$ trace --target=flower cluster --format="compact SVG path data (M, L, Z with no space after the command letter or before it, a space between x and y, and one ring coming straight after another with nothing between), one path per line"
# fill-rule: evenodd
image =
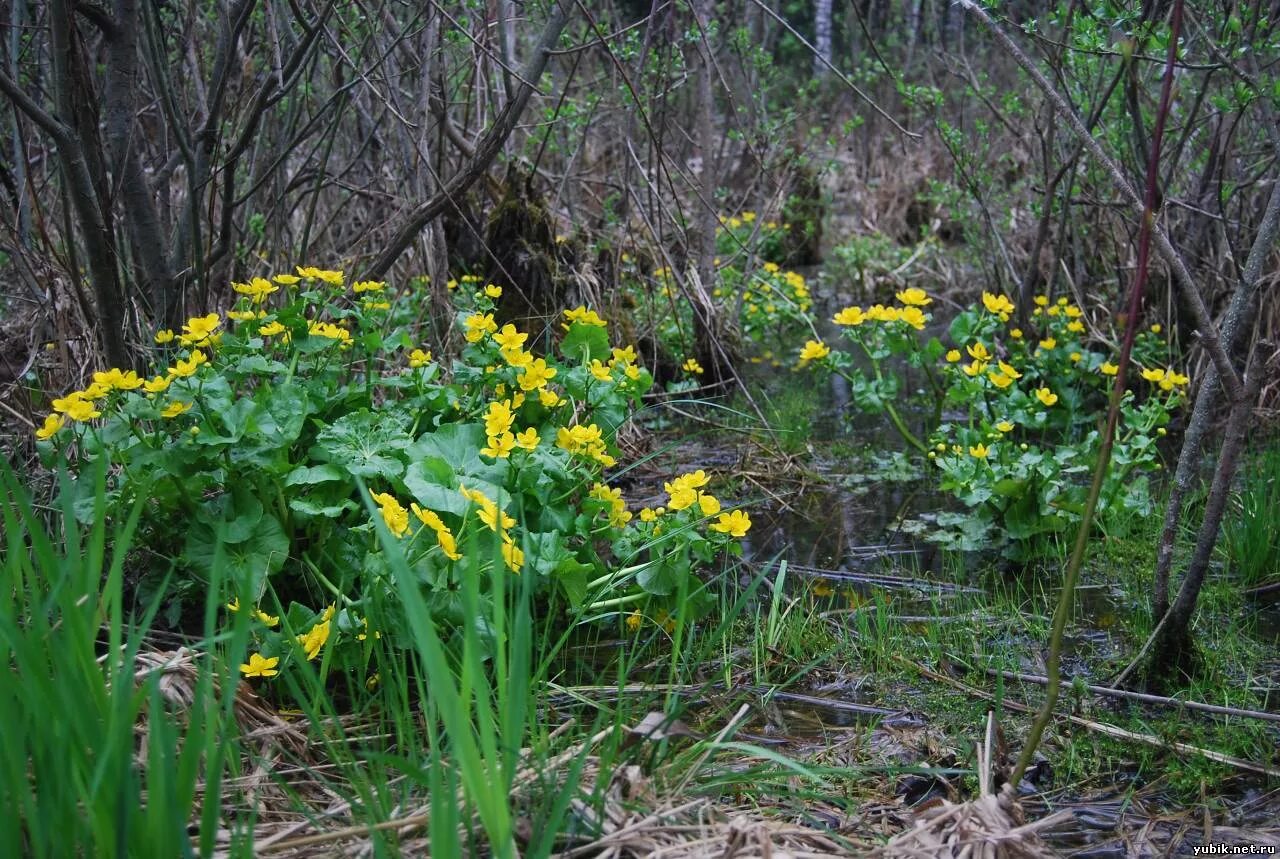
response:
M677 599L678 586L723 551L735 551L750 522L741 511L723 514L703 475L675 480L695 495L682 527L660 532L656 514L632 516L621 491L604 473L618 462L615 434L653 382L633 345L609 342L610 327L596 310L581 306L564 312L565 327L536 337L498 318L500 287L464 277L452 294L466 345L451 361L437 361L409 320L383 282L347 282L340 271L302 267L292 273L252 278L232 287L238 303L226 312L193 317L177 332L157 334L156 369L146 375L114 368L95 373L89 386L51 401L52 411L37 432L43 457L64 457L73 471L100 457L114 463L107 496L124 507L140 494L148 498L144 527L152 557L174 559L192 594L221 563L229 616L249 621L254 648L240 668L245 677L271 679L308 660L327 670L366 671L378 640L407 645L396 611L390 551L402 555L420 586L444 600L467 578L518 574L535 582L535 594L557 594L576 606L592 600L650 605L665 618L693 615L701 604ZM169 574L169 561L139 575L159 581ZM307 604L314 593L331 593L327 607Z

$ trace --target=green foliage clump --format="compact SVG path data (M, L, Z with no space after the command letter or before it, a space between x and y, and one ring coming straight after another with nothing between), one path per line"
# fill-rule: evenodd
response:
M143 503L137 566L146 586L176 567L172 621L180 619L184 599L202 604L216 568L226 577L220 597L229 615L251 614L255 649L241 669L247 676L272 677L294 663L321 658L326 666L358 672L368 663L369 639L387 635L395 646L410 646L392 564L378 537L388 531L434 617L456 631L480 620L459 596L465 576L533 576L541 600L637 609L636 618L696 614L708 601L691 576L725 551L735 552L751 521L741 510L724 511L700 471L671 480L667 507L631 512L618 487L608 485L604 472L617 464L616 432L653 382L632 346L611 346L606 320L588 307L571 308L536 338L493 319L500 286L450 282L466 347L448 368L413 341L383 283L347 283L341 272L299 267L298 272L234 285L242 297L235 310L189 319L181 333L159 332L156 374L150 379L116 368L94 374L94 384L52 402L53 411L38 434L44 456L77 472L100 460L113 466L106 496L113 510ZM77 480L80 502L91 500L91 486Z

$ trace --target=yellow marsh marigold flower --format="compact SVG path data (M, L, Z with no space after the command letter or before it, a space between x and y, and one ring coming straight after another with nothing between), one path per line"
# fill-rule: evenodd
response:
M515 435L515 442L516 446L522 449L532 451L537 447L540 439L536 428L532 427L528 427L524 431L520 432Z
M971 357L978 361L987 362L992 357L986 346L979 341L966 347L966 350Z
M410 353L408 363L411 368L419 368L429 363L432 359L432 355L430 351L425 351L421 349L415 349Z
M999 371L1012 379L1016 379L1021 378L1022 374L1013 367L1001 360L997 362Z
M501 286L490 283L485 285L484 294L488 297L495 300L501 297L503 291Z
M868 319L860 307L855 305L843 309L833 316L833 323L843 326L858 326L862 324Z
M1009 334L1012 339L1019 340L1023 338L1023 331L1019 328L1010 329Z
M508 348L504 347L500 349L500 354L509 366L519 369L526 367L533 362L534 358L533 354L518 348Z
M607 323L594 310L590 310L580 305L578 308L563 311L566 321L563 327L567 329L575 322L594 326L605 327Z
M221 324L221 317L216 313L211 313L202 317L191 317L183 327L183 334L179 335L179 342L185 346L197 346L211 344L217 330Z
M589 371L594 378L599 381L606 382L612 380L610 368L597 359L593 359L588 366Z
M1100 372L1105 375L1112 376L1116 375L1119 369L1118 365L1107 362L1103 362L1099 368Z
M634 345L629 345L624 348L615 347L611 350L612 358L612 363L635 364L638 360L638 356Z
M987 378L999 389L1004 389L1008 387L1013 383L1013 379L1003 373L992 371L987 374Z
M1037 295L1034 299L1035 304L1040 307L1044 307L1048 305L1050 301L1047 295Z
M553 408L559 405L564 401L554 390L544 387L539 390L539 401L541 405L547 408Z
M162 418L171 418L176 417L190 410L193 406L193 402L174 401L161 411Z
M452 532L437 513L428 509L421 508L415 501L410 507L415 516L425 525L435 532L438 544L445 555L452 560L459 560L461 556L457 549L456 540Z
M47 415L42 426L35 431L36 438L40 440L47 440L65 425L66 418L62 415L55 412Z
M1070 305L1065 308L1064 312L1067 317L1073 319L1077 319L1083 315L1083 311L1078 306Z
M521 332L512 324L508 323L503 326L499 332L493 335L493 339L500 348L518 351L522 348L529 335Z
M950 349L945 356L945 360L949 363L956 363L960 361L962 356L959 350L955 349Z
M1051 337L1040 340L1038 344L1039 347L1047 350L1056 348L1056 338Z
M1006 420L1002 420L994 426L999 432L1004 433L1010 432L1015 428L1014 424Z
M681 367L684 371L692 373L696 375L700 375L704 373L704 369L696 359L691 357L684 362Z
M228 319L239 322L251 321L259 317L259 314L251 310L242 311L230 310L226 314Z
M499 434L489 436L486 441L486 446L480 449L479 454L493 458L508 458L516 445L515 437L511 432L507 431Z
M273 336L286 332L285 326L278 321L273 321L259 327L258 333L263 336Z
M310 335L338 341L343 345L349 344L351 337L350 332L344 328L332 323L320 321L310 321L308 331Z
M704 493L699 493L698 500L699 508L703 516L709 517L715 515L721 511L721 505L718 499L712 495Z
M899 302L905 305L924 307L932 302L932 300L923 289L913 287L900 292L896 293L896 297Z
M334 286L342 286L344 282L344 272L339 270L324 270L313 267L302 267L300 266L296 269L299 276L303 278L315 279Z
M1083 357L1082 353L1078 352L1072 352L1069 356L1069 360L1073 363L1077 363L1081 361Z
M1047 407L1052 406L1058 402L1058 396L1046 387L1041 387L1035 391L1038 400Z
M986 369L988 365L985 361L974 360L962 368L966 375L972 377L976 377L982 374Z
M1156 334L1160 334L1162 330L1162 326L1158 323L1150 325L1150 329L1151 333Z
M117 368L112 368L107 371L101 371L93 373L93 381L97 384L113 390L134 390L142 386L144 382L133 370L123 371Z
M1165 376L1165 371L1162 369L1157 368L1153 369L1144 369L1141 371L1141 375L1144 380L1155 383L1161 382Z
M101 412L97 410L91 401L85 398L83 392L76 391L63 398L54 399L51 404L54 410L65 415L72 420L80 422L91 420L101 416Z
M253 303L260 304L264 302L267 297L278 290L279 286L271 281L263 278L253 278L248 284L236 283L232 284L234 291L250 298Z
M502 535L501 553L506 564L509 570L515 573L520 573L521 569L525 562L525 554L523 550L515 544L513 540L505 531Z
M975 446L970 447L968 451L971 456L975 458L984 459L988 456L989 450L984 444L979 443Z
M1062 311L1059 306L1055 305L1050 307L1045 311L1046 315L1052 317L1056 317L1060 315Z
M178 360L173 367L169 369L168 374L171 377L183 378L192 376L200 366L208 362L208 357L200 350L198 349L193 351L188 358Z
M314 659L330 636L331 620L325 620L315 625L308 633L296 637L304 649L308 660Z
M664 507L656 508L644 508L639 511L639 517L641 521L646 523L656 521L665 511Z
M253 615L257 619L269 628L277 626L279 623L279 617L270 615L259 609L255 609Z
M385 282L369 281L361 281L353 284L352 289L354 293L375 292L381 292L385 287Z
M270 677L278 674L277 666L279 662L279 657L264 658L260 653L254 653L250 655L248 663L240 664L240 671L246 678L257 677Z
M1171 369L1166 372L1165 379L1173 385L1182 386L1189 384L1189 377Z
M715 531L739 538L743 537L751 527L751 521L748 515L740 510L734 510L727 513L721 513L716 522L709 526L710 530Z
M290 286L299 283L301 278L292 274L285 273L274 275L271 279L277 283L286 286Z
M523 391L531 391L544 388L550 380L556 376L558 371L554 367L549 367L543 358L535 358L527 365L517 377L517 382Z
M804 367L810 362L816 360L820 360L830 354L831 349L821 342L813 340L808 340L800 352L799 357L799 367Z
M1004 316L1013 312L1015 308L1013 304L1008 297L1002 294L998 295L983 291L982 299L983 305L991 313Z
M638 610L632 612L626 616L625 624L628 631L633 633L639 631L643 622L643 616Z
M395 497L388 493L378 493L370 490L370 494L374 501L379 505L381 514L388 529L396 537L403 537L409 529L408 520L408 512Z
M926 319L919 307L909 306L902 309L899 315L900 320L917 330L923 330L926 324Z
M158 344L162 345L171 342L175 339L175 335L173 331L168 329L163 329L156 332L153 339Z
M483 339L486 334L491 334L497 331L497 325L492 314L472 313L464 319L464 336L468 343L476 343Z
M483 523L494 531L505 530L516 525L515 519L499 509L495 501L487 497L482 491L466 489L465 485L460 485L459 490L462 495L480 507L479 516Z
M1084 324L1078 320L1074 320L1067 325L1067 330L1074 333L1079 333L1084 331Z

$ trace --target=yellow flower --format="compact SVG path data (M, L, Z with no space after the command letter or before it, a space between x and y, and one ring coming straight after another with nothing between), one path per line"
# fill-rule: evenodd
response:
M1083 312L1080 308L1074 305L1070 305L1065 308L1064 313L1069 318L1075 319L1081 317Z
M1148 381L1157 383L1162 381L1165 376L1165 371L1162 369L1157 368L1153 369L1143 369L1141 372L1142 378Z
M966 350L970 356L977 361L985 362L990 360L991 354L983 343L979 341L967 347Z
M897 300L904 305L923 306L930 304L932 300L923 289L912 287L900 292L896 293Z
M263 336L272 336L280 334L286 331L285 326L278 321L273 321L258 328L258 333Z
M361 281L353 284L352 289L354 293L374 292L381 292L385 287L385 282L367 281Z
M1076 333L1084 332L1084 324L1078 320L1074 320L1067 325L1067 330Z
M645 523L656 521L665 511L664 507L656 508L644 508L640 510L639 515L640 520Z
M1107 362L1103 362L1099 368L1100 372L1105 375L1112 376L1116 375L1118 371L1118 365Z
M515 520L499 508L496 503L479 490L469 490L464 485L460 485L459 491L465 497L480 507L479 517L485 525L494 531L505 530L516 525Z
M503 326L501 330L493 335L493 340L501 349L508 350L517 351L521 350L529 335L521 332L512 324L508 323Z
M179 359L168 372L169 376L174 377L183 378L192 376L202 364L207 363L208 359L202 351L198 349L193 351L187 359Z
M534 450L537 446L540 439L536 428L532 427L528 427L524 431L520 432L515 435L515 442L516 446L526 450Z
M970 364L966 365L962 368L966 375L972 377L976 377L982 374L988 366L986 361L973 360Z
M123 371L117 368L113 368L107 371L100 371L93 374L94 383L104 389L109 390L134 390L141 387L144 383L133 370Z
M859 306L850 306L839 311L833 318L833 323L844 326L858 326L864 323L867 318Z
M1068 305L1068 299L1065 297L1061 297L1057 299L1057 306L1064 307Z
M563 327L567 329L574 323L579 323L601 327L606 327L606 321L599 316L594 310L586 309L583 305L563 312L567 321Z
M492 314L472 313L464 321L464 336L467 342L474 343L479 342L485 335L497 332L497 325Z
M1056 339L1051 337L1039 340L1039 347L1046 349L1052 349L1056 347Z
M716 522L708 527L715 531L739 538L743 537L751 527L751 521L748 515L740 510L734 510L727 513L721 513Z
M721 505L718 499L709 494L703 493L699 493L698 500L699 508L704 518L718 514L721 510Z
M596 380L606 382L611 380L611 373L609 367L605 365L597 359L593 359L588 367L591 374Z
M1014 328L1009 330L1010 338L1017 340L1022 339L1023 333L1020 328Z
M1150 325L1150 331L1154 334L1160 334L1162 330L1162 326L1158 323Z
M36 438L40 440L47 440L65 425L66 418L62 415L54 412L47 415L41 428L37 429L35 433Z
M918 330L923 330L926 324L926 319L922 311L917 306L910 306L902 309L899 315L900 320L905 323Z
M1034 303L1038 306L1043 307L1049 305L1049 298L1044 295L1037 295L1034 299Z
M501 297L503 291L501 286L493 284L487 284L484 289L485 295L492 299L497 299Z
M330 636L331 621L325 620L315 625L308 633L297 636L297 640L303 647L308 660L314 659Z
M1083 357L1082 353L1078 352L1072 352L1069 356L1070 362L1077 363L1081 361Z
M183 346L197 346L215 343L215 333L221 324L221 319L217 313L211 313L204 317L191 317L183 327L183 333L178 339Z
M549 381L556 376L558 371L554 368L548 366L545 360L541 358L535 358L523 368L516 380L523 391L530 391L544 388Z
M162 418L171 418L176 417L186 412L192 408L193 402L188 402L174 401L161 411Z
M459 560L461 556L457 549L456 540L452 532L439 516L433 511L419 507L416 503L411 503L411 509L416 517L435 532L438 544L445 555L452 560Z
M508 458L516 445L515 437L511 432L507 431L496 435L492 435L487 438L486 446L480 449L480 454L494 458Z
M991 313L1003 316L1012 313L1015 308L1009 298L1003 294L997 295L984 291L982 297L982 301L986 309Z
M270 677L278 674L276 667L279 662L279 657L264 658L260 653L254 653L250 655L248 663L240 664L240 670L245 677Z
M1013 367L1001 360L997 362L999 371L1013 380L1021 378L1022 374Z
M236 597L230 602L224 605L229 611L234 612L238 612L240 609L238 597Z
M232 283L234 291L250 298L256 304L262 304L269 295L279 290L279 286L269 280L262 278L253 278L249 284Z
M154 341L158 344L166 344L173 341L175 339L175 335L173 331L168 329L163 329L156 332L154 336Z
M1036 390L1036 396L1041 403L1047 407L1052 406L1058 402L1058 396L1046 387L1042 387Z
M373 500L379 505L381 514L388 529L397 537L402 537L408 532L408 512L395 497L388 493L379 493L369 490Z
M279 624L279 617L270 615L259 609L254 609L254 617L268 627L274 627Z
M294 274L283 273L272 276L272 280L277 283L283 285L288 286L296 284L302 279Z
M337 341L345 345L351 341L351 334L347 329L332 323L312 320L309 324L308 334Z
M51 404L54 411L65 415L75 421L82 422L101 417L101 412L96 409L91 400L86 399L84 392L76 391L63 398L54 399Z
M1166 372L1166 381L1170 382L1172 385L1181 386L1186 386L1189 382L1189 377L1176 372L1171 369Z
M344 275L343 271L324 270L312 267L297 267L298 275L304 278L316 279L334 286L342 286L344 282Z
M1004 389L1010 386L1013 381L1010 377L1003 373L993 371L988 373L988 379L999 389Z
M704 373L704 369L696 358L690 357L682 364L682 370L692 373L696 375L700 375Z
M819 341L808 340L800 352L798 366L803 367L812 361L824 358L830 354L830 348Z
M1014 424L1006 420L1002 420L994 426L999 432L1004 433L1010 432L1015 428Z
M559 395L553 390L543 387L539 392L539 401L541 405L547 408L553 408L559 405L562 401Z
M955 349L950 349L945 356L945 360L949 363L956 363L960 361L962 356L959 350Z
M638 611L632 611L626 618L625 624L629 632L636 632L641 628L643 621L643 615Z
M980 459L984 459L988 456L989 450L984 444L979 443L975 446L970 447L968 451L971 456Z

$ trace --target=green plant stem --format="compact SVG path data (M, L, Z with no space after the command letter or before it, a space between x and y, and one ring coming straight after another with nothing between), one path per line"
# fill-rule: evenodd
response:
M922 453L926 453L928 449L907 427L905 423L892 404L885 401L883 405L886 413L895 429L907 443ZM852 385L857 381L839 368L833 368L836 373ZM882 376L877 362L873 360L872 364L877 381L882 381Z
M1117 372L1111 393L1107 418L1098 460L1071 556L1064 577L1062 589L1054 615L1045 672L1048 680L1045 699L1037 714L1010 779L1016 787L1035 755L1043 733L1054 713L1060 686L1060 662L1065 625L1071 613L1074 593L1087 549L1092 523L1108 468L1125 390L1125 383L1138 323L1142 297L1149 270L1150 250L1158 189L1158 169L1164 127L1169 111L1183 5L1182 0L1176 0L1171 17L1169 43L1160 103L1151 142L1144 210L1138 238L1136 270L1129 297L1126 326Z

